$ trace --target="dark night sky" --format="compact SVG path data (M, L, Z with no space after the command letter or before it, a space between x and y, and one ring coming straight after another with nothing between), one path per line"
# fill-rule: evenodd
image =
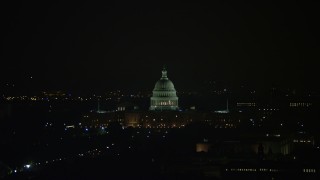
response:
M166 3L158 3L154 1L147 3L132 3L122 2L102 4L88 3L69 3L38 4L27 1L23 3L1 4L2 43L0 83L13 82L22 88L29 83L36 89L104 90L121 88L128 89L152 89L155 82L160 78L162 66L166 64L168 68L168 76L179 89L190 89L206 80L214 80L227 82L231 84L249 83L258 87L268 85L280 85L294 87L316 87L318 82L320 61L319 28L319 4L303 2L290 1L283 3L265 1L261 3L251 3L219 1L210 4Z

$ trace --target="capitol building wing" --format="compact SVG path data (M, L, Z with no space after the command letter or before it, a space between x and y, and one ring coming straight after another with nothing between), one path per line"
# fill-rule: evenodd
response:
M167 72L165 68L163 68L162 72L162 76L160 80L157 81L153 90L153 94L150 100L150 110L157 110L161 111L164 110L178 110L178 98L176 94L176 91L172 82L172 81L169 80L167 76Z

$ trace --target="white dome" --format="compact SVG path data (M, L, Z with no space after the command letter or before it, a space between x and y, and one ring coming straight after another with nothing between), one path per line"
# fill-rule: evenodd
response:
M165 68L164 68L162 72L162 76L161 79L157 81L153 90L153 95L150 100L151 102L150 110L178 110L178 98L176 94L176 91L172 82L167 77L167 72Z
M168 79L164 80L166 79L159 79L161 80L157 81L156 85L155 83L154 91L175 91L174 85L173 85L172 81L171 81Z

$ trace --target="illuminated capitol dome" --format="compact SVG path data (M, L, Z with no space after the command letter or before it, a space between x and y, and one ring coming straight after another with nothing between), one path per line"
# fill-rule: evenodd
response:
M150 100L150 110L178 110L178 98L176 94L176 91L172 82L172 81L169 80L167 76L167 72L165 68L163 68L162 72L162 76L160 80L157 81L153 90L153 95Z

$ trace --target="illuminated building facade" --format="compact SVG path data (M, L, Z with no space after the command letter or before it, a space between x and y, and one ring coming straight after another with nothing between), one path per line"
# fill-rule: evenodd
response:
M176 91L172 82L172 81L169 80L167 76L167 72L165 68L163 68L162 72L162 76L160 80L156 83L154 88L153 90L153 94L150 100L150 110L162 111L165 110L178 110L178 98L176 94Z

